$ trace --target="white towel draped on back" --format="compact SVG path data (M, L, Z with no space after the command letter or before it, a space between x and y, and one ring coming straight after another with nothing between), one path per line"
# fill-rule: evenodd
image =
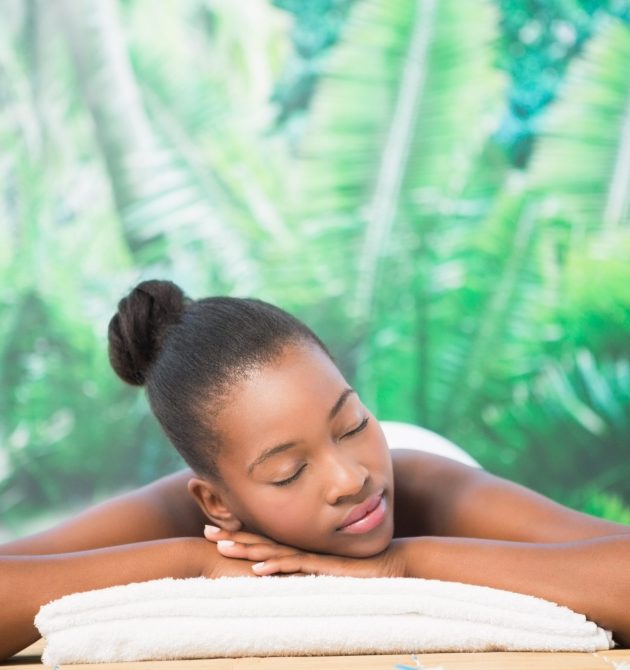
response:
M612 648L612 635L578 613L539 598L481 586L423 579L298 576L282 577L164 579L69 595L43 606L34 621L47 643L42 662L49 664L278 655L327 655L445 651L531 650L550 651L594 651Z

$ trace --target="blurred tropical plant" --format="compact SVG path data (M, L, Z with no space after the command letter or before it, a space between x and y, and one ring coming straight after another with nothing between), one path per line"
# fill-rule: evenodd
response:
M256 22L257 41L243 33L238 8L204 2L170 3L156 14L148 3L118 7L117 2L43 3L8 0L3 6L0 73L3 101L0 122L2 192L0 199L0 375L0 441L0 503L4 522L18 521L42 504L72 504L73 498L95 499L109 491L149 480L181 463L149 417L143 397L121 386L108 367L105 342L106 323L119 297L142 275L174 277L194 295L215 292L250 293L260 285L257 251L289 245L291 238L279 211L282 152L267 156L273 141L251 141L264 123L258 116L238 114L239 108L263 108L274 80L269 70L279 58L282 21L263 2L251 3L242 15ZM225 78L225 63L237 54L241 61L239 84ZM193 44L183 37L193 17L202 23ZM193 76L201 54L212 65L203 76ZM172 70L164 74L162 66L168 59ZM241 87L249 77L254 85Z
M509 0L463 3L458 0L320 0L316 2L187 0L156 5L148 0L4 1L0 37L0 500L4 522L16 526L39 505L71 504L149 480L180 464L148 414L143 396L121 386L109 369L105 349L105 326L118 298L141 276L173 277L194 297L210 293L253 294L280 304L307 320L331 347L350 380L379 417L417 422L457 440L488 468L587 511L627 522L630 418L628 224L628 27L587 18L605 12L623 14L622 2L575 0L549 3ZM538 120L526 130L541 140L519 148L519 132L505 134L505 112L531 84L534 60L556 71L538 80L527 116ZM512 82L496 68L497 53L518 41L529 46L501 63ZM537 20L544 39L530 39ZM563 41L572 25L576 42Z
M417 421L465 445L490 468L567 502L597 474L623 494L630 432L626 376L628 349L627 253L621 235L609 236L607 244L624 249L615 265L613 248L604 249L600 223L612 184L630 184L615 173L623 166L628 81L613 73L623 73L625 26L615 25L604 31L570 73L562 101L556 105L529 172L512 171L489 140L497 122L502 87L490 65L490 35L474 22L492 26L476 5L473 17L447 3L362 3L351 16L342 43L332 54L311 108L310 129L304 138L303 183L297 210L310 235L309 249L298 260L316 268L316 257L329 259L310 295L327 306L319 330L334 332L341 361L379 417ZM608 73L607 78L592 76L593 87L572 93L583 69ZM582 141L589 125L607 140ZM581 190L570 188L572 171L582 171ZM602 99L609 101L610 123L601 124ZM410 82L424 66L426 90ZM587 197L597 203L586 213L579 199ZM412 49L424 40L425 51L420 58ZM405 101L415 113L404 117ZM608 146L607 163L598 158ZM581 100L595 100L591 111ZM604 265L596 265L596 248ZM422 40L413 29L422 25Z
M524 168L530 159L548 105L553 102L569 65L601 28L600 23L610 16L630 22L630 0L494 0L501 16L496 55L498 67L507 73L510 80L501 121L494 138L505 151L509 161L515 167ZM273 0L273 4L284 9L295 18L291 33L293 52L288 58L275 88L273 98L278 106L276 122L285 134L289 134L293 145L298 146L309 119L308 112L329 55L342 34L345 23L356 0L313 0L307 3L296 0Z
M345 27L344 41L332 52L312 107L308 133L304 140L294 216L308 242L297 261L319 270L314 301L343 300L346 324L342 331L349 351L345 363L353 370L359 368L367 354L361 349L369 337L370 324L386 322L386 314L373 312L387 259L394 257L401 268L414 268L419 260L397 255L422 237L424 224L454 204L487 138L487 130L501 102L501 78L491 64L492 8L484 3L469 11L450 1L417 3L404 0L392 3L360 2ZM326 312L327 327L338 332L339 324L331 323ZM296 268L289 266L285 272L293 274ZM326 265L316 261L326 257Z
M566 71L575 57L581 54L591 38L601 30L601 23L609 17L630 21L630 2L626 0L498 0L501 16L501 32L498 63L512 78L505 112L496 138L506 150L513 165L524 168L531 157L540 129L545 120L546 107L553 102L562 84Z
M129 14L131 25L138 28L138 37L145 49L138 49L136 72L132 69L133 43L128 48L115 2L58 0L59 22L71 52L84 103L92 117L96 137L106 165L125 239L137 265L159 272L173 272L186 278L193 289L208 290L208 266L212 266L212 290L251 293L260 283L253 243L265 243L265 237L252 235L263 198L268 220L274 221L278 238L285 230L272 202L265 194L263 180L257 178L263 171L260 143L255 143L245 154L237 141L237 132L244 130L235 111L244 95L225 97L224 71L212 43L214 35L200 30L191 50L183 33L182 9L173 3L158 14L159 25L152 25L150 4L137 3ZM253 4L247 13L224 8L221 14L198 2L188 2L188 10L227 24L221 36L234 41L226 47L239 51L229 56L242 58L241 86L250 76L253 84L260 72L253 68L257 60L268 61L263 55L273 30L265 21L266 15L259 2L257 32L262 37L249 43L233 34L230 22L257 15ZM229 162L239 167L239 180L232 184L221 151L208 151L221 136L220 149L229 154ZM167 45L174 57L166 78L160 73ZM203 74L193 65L200 59L214 64ZM269 93L258 84L254 89L260 95ZM198 147L194 140L199 135L206 140ZM160 43L152 39L159 29ZM219 107L221 100L226 100L226 110ZM252 165L257 157L258 165L252 174ZM239 189L238 183L254 185Z
M286 135L294 146L298 145L308 117L308 111L327 57L332 47L338 42L351 8L357 0L312 0L306 3L299 0L272 0L273 4L291 14L295 18L291 33L293 52L292 56L286 59L282 72L274 88L272 99L277 105L274 125Z
M630 220L630 84L628 80L626 63L630 55L630 28L620 23L611 23L601 35L589 45L585 58L575 64L565 82L561 100L550 115L541 139L541 145L533 160L532 171L535 188L558 200L563 213L575 225L575 237L581 237L600 227L617 228L626 225Z
M530 198L540 203L544 213L536 225L556 229L555 240L543 256L553 293L553 309L545 321L548 338L540 338L527 359L536 361L538 371L512 383L511 399L494 399L479 409L487 442L502 449L507 467L517 470L523 482L570 502L586 501L594 489L608 496L610 487L628 499L628 451L630 447L630 273L629 269L630 239L627 228L630 175L627 163L630 90L624 60L630 48L630 28L612 21L590 44L583 59L576 61L568 74L558 103L552 108L528 172Z

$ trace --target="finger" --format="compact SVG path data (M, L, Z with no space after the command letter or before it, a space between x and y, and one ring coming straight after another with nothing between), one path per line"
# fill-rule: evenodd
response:
M305 553L297 553L286 557L274 558L252 565L252 571L259 576L269 575L288 574L332 575L337 576L372 577L379 575L369 561L343 558L344 557Z
M237 544L252 545L265 545L276 550L275 554L270 552L269 556L275 555L282 556L290 554L300 550L291 546L280 544L267 537L242 531L228 531L217 528L213 526L206 526L204 532L206 539L217 543L220 541L230 541Z
M218 528L216 526L206 525L204 528L204 536L209 540L215 542L219 540L231 540L237 542L252 544L260 543L273 544L277 544L272 540L265 536L255 534L243 531L230 531Z
M295 573L312 574L318 575L323 574L344 574L339 567L336 572L334 562L328 562L324 557L313 554L296 553L292 555L265 560L252 566L252 569L257 575L262 576L276 574L291 574Z
M221 540L217 542L217 548L222 555L233 558L240 558L255 561L265 561L272 558L279 558L296 553L296 549L286 547L279 545L235 543L230 540Z

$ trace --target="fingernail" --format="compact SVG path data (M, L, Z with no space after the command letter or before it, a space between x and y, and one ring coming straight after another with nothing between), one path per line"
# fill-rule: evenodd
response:
M221 548L225 548L233 546L235 542L231 540L222 540L217 542L217 545Z
M204 531L205 533L214 534L220 532L221 528L211 525L205 525Z
M254 564L251 566L253 571L263 570L265 567L265 562L260 562L255 564Z

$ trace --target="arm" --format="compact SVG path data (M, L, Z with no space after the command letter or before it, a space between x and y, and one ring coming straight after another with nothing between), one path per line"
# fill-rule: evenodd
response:
M95 506L47 531L0 546L0 659L5 658L39 638L33 619L40 606L65 594L169 576L184 577L196 575L217 569L219 574L251 574L250 563L222 558L202 537L204 518L196 504L188 494L186 484L192 472L186 470L161 479L147 486Z
M168 576L193 576L195 572L194 562L187 560L185 543L177 539L68 554L56 554L44 556L0 556L0 599L4 605L0 609L0 658L5 658L38 639L39 635L33 623L34 617L43 604L69 593Z
M398 576L427 578L481 585L540 597L568 607L613 632L614 640L623 646L630 646L630 611L627 606L630 599L630 535L625 534L564 543L543 544L447 537L425 537L396 540L392 546L395 563L399 561Z
M0 556L0 660L4 659L38 639L39 634L32 621L41 606L66 594L167 577L183 578L200 576L211 577L246 575L253 576L250 562L225 558L218 553L214 545L201 538L173 538L71 553L31 556Z
M630 646L630 612L627 605L630 598L630 535L624 534L570 542L543 544L482 539L428 536L396 539L380 554L365 558L353 558L302 552L295 549L254 545L238 542L226 549L219 548L222 553L264 562L251 567L257 575L289 574L321 574L360 577L398 577L435 579L490 587L540 597L584 614L600 626L613 632L614 640L623 646Z
M193 474L189 469L160 479L135 491L124 494L88 509L75 517L43 532L5 544L0 547L0 556L64 553L173 537L202 536L205 518L187 490L187 481Z
M433 536L464 537L527 542L558 543L607 536L630 534L630 526L595 517L566 507L526 487L479 469L470 467L445 457L408 450L394 450L393 457L396 487L395 514L396 536Z

